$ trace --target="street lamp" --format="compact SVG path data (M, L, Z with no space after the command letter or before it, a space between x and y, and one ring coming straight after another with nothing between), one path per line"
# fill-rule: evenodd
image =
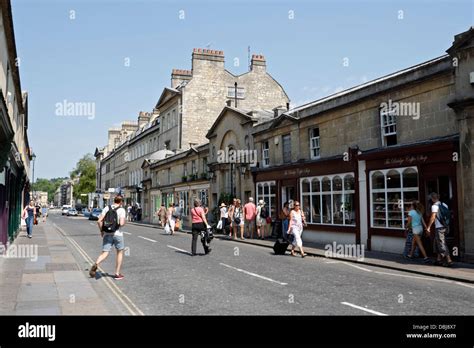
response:
M33 185L34 185L34 172L35 162L36 156L34 152L33 152L31 156L33 162L32 179L33 196L34 197L35 197L35 193Z

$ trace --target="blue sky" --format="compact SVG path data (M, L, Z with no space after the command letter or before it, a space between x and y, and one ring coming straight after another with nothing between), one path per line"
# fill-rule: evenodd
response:
M67 176L79 158L107 142L107 129L125 120L136 119L139 111L151 111L165 86L169 86L171 68L190 69L192 48L199 47L224 50L226 58L226 68L235 74L247 71L247 46L254 53L264 54L267 60L267 70L283 85L294 106L320 98L338 91L442 55L452 42L454 35L468 29L474 23L474 0L395 1L247 0L238 1L104 0L63 1L59 0L12 0L13 14L22 88L29 92L29 141L36 155L35 178ZM95 117L56 115L56 104L64 101L95 103ZM234 66L234 58L239 58L241 66ZM345 57L349 64L344 66Z

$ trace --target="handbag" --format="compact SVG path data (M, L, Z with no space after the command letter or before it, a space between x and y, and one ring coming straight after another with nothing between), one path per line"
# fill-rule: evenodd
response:
M179 230L181 226L181 221L179 220L177 220L175 224L174 232L175 231L179 231Z
M266 219L266 223L269 224L271 224L272 223L272 219L269 215Z

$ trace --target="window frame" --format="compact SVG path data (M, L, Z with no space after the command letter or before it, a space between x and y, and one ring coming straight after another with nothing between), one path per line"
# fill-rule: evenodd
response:
M309 208L310 212L309 216L306 216L306 220L308 224L330 226L339 226L356 227L356 211L355 207L357 203L355 200L356 191L355 172L346 172L344 173L337 173L328 175L324 175L305 177L300 178L299 180L301 203L301 211L305 209L304 201L305 201L304 197L309 197ZM334 223L334 209L335 195L341 195L341 202L345 202L341 205L342 210L342 224L338 223ZM331 209L329 213L331 217L331 223L323 222L323 196L330 196L325 198L330 200L331 204L330 205ZM319 222L313 221L312 209L314 196L319 197L320 217ZM353 206L350 212L347 212L345 208L346 195L352 195L353 202ZM348 176L354 180L354 189L348 191L345 187L345 181ZM334 190L333 180L338 177L341 180L342 184L341 190ZM323 190L323 181L329 178L330 186L329 191ZM354 214L354 218L348 220L353 220L355 223L346 223L346 213ZM319 190L313 190L313 180L317 180L319 184ZM309 192L303 191L303 185L306 180L309 184Z
M310 129L309 139L310 153L311 160L312 159L318 159L321 157L320 150L321 149L320 142L320 134L319 127L314 127ZM318 136L314 136L313 133L317 128L318 132ZM314 151L317 151L317 155L314 155ZM317 142L317 145L313 143L313 141Z

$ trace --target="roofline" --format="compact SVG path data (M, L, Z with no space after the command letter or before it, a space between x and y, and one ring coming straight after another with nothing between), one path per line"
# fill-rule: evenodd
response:
M299 112L303 110L306 110L313 106L322 105L329 102L333 101L338 98L349 95L357 91L360 91L375 85L378 83L389 80L398 76L402 76L416 71L431 65L435 65L437 63L442 63L445 59L446 61L450 60L450 56L446 54L427 61L395 72L375 79L359 85L354 86L339 92L330 95L302 105L289 110L288 113L290 114ZM418 77L411 82L416 81L424 77ZM384 90L380 90L375 93L381 93Z

